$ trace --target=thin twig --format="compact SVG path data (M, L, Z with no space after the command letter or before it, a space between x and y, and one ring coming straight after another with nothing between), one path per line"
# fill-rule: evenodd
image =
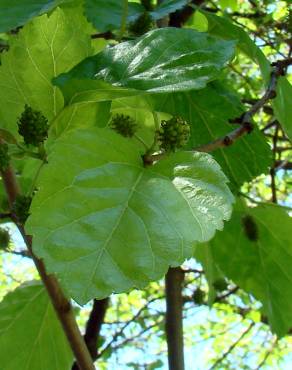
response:
M267 350L265 355L263 359L256 368L255 370L260 370L265 364L267 360L272 353L278 342L278 338L276 338L273 342L270 348Z
M97 358L100 358L112 345L118 338L118 337L122 335L125 330L131 323L136 321L137 319L146 308L148 308L151 303L162 298L163 297L156 297L146 302L148 303L141 307L133 317L124 324L120 330L116 332L110 341L104 347L98 354Z
M233 350L246 335L250 332L252 328L255 324L253 321L248 327L240 336L229 348L218 360L208 369L211 370L216 369L218 365L224 361L224 360Z

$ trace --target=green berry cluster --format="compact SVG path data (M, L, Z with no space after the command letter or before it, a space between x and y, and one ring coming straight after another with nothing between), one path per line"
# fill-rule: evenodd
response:
M134 119L127 115L121 114L116 114L112 119L110 125L111 128L120 134L125 137L132 137L135 133L137 129L137 125Z
M10 240L10 236L9 232L5 229L4 228L0 228L0 250L4 250L8 249Z
M16 216L18 221L23 224L24 224L27 219L29 215L29 209L31 204L32 198L28 196L20 195L19 194L14 202L12 209L12 213Z
M194 303L196 303L198 305L202 305L204 303L205 299L205 292L199 288L197 288L193 293L193 297Z
M42 113L33 109L26 104L24 111L18 120L18 132L24 139L25 144L29 145L30 144L34 146L38 146L47 138L48 134L48 120L44 117Z
M139 16L135 21L130 24L128 29L131 34L135 36L140 36L144 34L152 29L154 25L153 20L149 12L147 10L140 15Z
M186 145L189 139L190 135L190 128L189 124L180 117L175 116L168 120L162 120L160 129L157 134L159 143L161 148L168 152L174 151Z
M1 143L0 146L0 169L1 171L5 171L8 168L9 164L9 160L10 160L8 152L8 145L5 143Z

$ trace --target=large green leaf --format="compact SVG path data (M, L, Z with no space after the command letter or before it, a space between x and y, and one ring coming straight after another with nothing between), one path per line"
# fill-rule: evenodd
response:
M220 267L224 273L242 288L253 295L262 302L264 311L268 317L269 322L273 330L280 336L285 334L292 326L292 242L291 237L292 219L284 208L269 204L263 204L251 209L240 202L234 211L231 221L226 224L223 231L217 233L215 237L209 244L215 261Z
M121 43L113 47L109 47L95 56L86 59L75 67L68 73L61 76L55 80L57 85L63 87L71 80L83 81L85 85L95 80L103 80L113 85L142 91L157 92L169 92L204 88L208 82L219 77L221 70L234 54L234 42L221 40L207 34L188 29L164 28L149 32L137 40Z
M85 303L92 298L102 298L114 292L126 291L134 287L143 288L148 282L162 277L170 266L177 266L192 255L195 241L209 240L214 234L216 229L222 229L224 220L229 218L233 198L226 184L226 178L215 161L208 154L185 152L177 153L149 168L144 168L139 147L109 129L97 129L76 130L61 137L56 143L38 182L39 190L33 200L30 217L26 225L27 230L33 237L34 252L45 261L48 271L57 273L62 284L73 298L80 303Z
M26 103L39 110L50 120L63 106L63 96L57 87L52 85L51 79L55 76L70 69L81 60L91 53L90 38L83 30L87 23L81 14L76 14L74 18L67 16L65 12L58 8L50 16L44 15L36 18L25 26L18 36L13 40L9 51L2 56L2 64L0 68L0 115L6 128L16 131L16 121Z
M0 357L1 369L10 370L17 370L21 369L34 370L69 370L73 361L73 357L64 334L44 287L39 283L30 283L19 287L14 291L6 295L0 304Z
M242 109L236 97L228 92L222 85L223 84L211 84L204 90L164 95L151 95L153 109L160 111L169 113L173 115L180 115L190 123L191 127L191 139L189 145L193 148L203 145L223 136L234 130L237 126L228 123L229 119L237 117L242 113ZM248 181L266 171L271 163L271 151L263 135L255 128L251 134L244 136L230 146L225 148L214 151L213 155L222 167L225 173L237 189L243 182Z

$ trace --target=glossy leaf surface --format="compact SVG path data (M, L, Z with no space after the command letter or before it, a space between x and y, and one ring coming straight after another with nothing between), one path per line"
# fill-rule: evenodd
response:
M164 28L151 31L134 41L125 42L109 48L94 56L86 59L68 73L60 76L55 83L63 88L71 80L84 81L85 84L97 80L102 80L113 85L142 91L157 92L169 92L204 88L207 83L219 77L220 72L233 55L234 49L234 42L221 40L203 33L188 29Z
M170 266L177 266L192 255L195 242L209 240L214 234L216 229L222 229L224 220L229 218L233 198L226 184L226 178L215 161L208 154L183 152L177 153L149 168L144 169L139 147L109 129L89 129L74 131L58 140L49 157L49 163L42 172L38 185L40 189L34 198L31 210L32 214L26 225L28 231L33 237L35 253L44 260L49 271L57 273L63 285L72 297L79 303L85 303L93 297L102 298L114 292L126 291L134 287L142 288L150 281L162 277Z

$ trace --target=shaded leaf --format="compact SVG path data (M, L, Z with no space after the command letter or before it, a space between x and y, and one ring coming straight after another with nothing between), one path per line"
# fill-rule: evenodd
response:
M292 243L290 232L292 225L292 220L283 207L270 204L262 204L252 209L239 202L233 213L231 221L226 224L223 231L217 233L215 237L209 244L215 261L226 275L242 288L253 295L262 302L264 311L268 318L273 331L281 337L292 327L292 274L291 270L292 258ZM244 222L245 217L250 217L256 228L257 232L256 238L251 238Z
M157 5L157 6L154 11L150 12L151 16L152 14L153 19L158 20L163 18L169 14L170 14L180 9L186 5L187 3L188 5L189 0L166 0Z
M119 0L85 0L85 13L89 21L101 32L119 29L121 25L122 16L123 12L123 1ZM130 2L128 2L128 19L130 20L139 16L144 10L143 6L141 4Z
M207 240L213 236L216 229L222 229L224 220L229 218L231 210L232 196L226 184L226 178L215 161L208 154L185 152L177 153L149 168L144 168L139 147L109 129L76 130L56 141L55 147L49 157L49 163L42 172L38 184L40 189L33 200L30 217L26 226L28 231L33 237L35 253L44 260L49 271L57 273L63 285L72 297L79 303L85 303L92 298L102 298L114 292L126 291L134 287L143 288L149 281L159 279L165 274L169 266L177 266L192 255L195 242Z
M0 304L0 358L1 368L7 370L17 370L21 369L38 370L52 370L69 369L72 363L73 357L65 336L43 285L36 282L32 282L29 284L22 285L12 292L7 294Z
M242 109L238 99L219 83L211 84L203 90L190 92L164 95L151 95L153 109L160 111L183 117L191 126L191 139L189 145L192 149L208 143L227 134L235 129L235 125L229 124L227 120L240 116ZM267 171L268 167L271 163L271 151L263 135L256 128L252 133L244 136L228 147L218 149L212 153L236 188L246 181L249 181L262 173Z
M111 30L116 30L120 28L123 11L123 1L119 0L85 0L85 12L88 19L100 32L103 32ZM188 3L188 0L167 0L156 6L155 10L150 12L151 17L155 20L158 20L179 9ZM128 23L135 21L145 10L140 3L128 1Z
M1 0L0 7L0 32L5 32L17 27L21 26L34 17L46 12L50 10L65 1L60 0L37 0L39 1L31 0Z

